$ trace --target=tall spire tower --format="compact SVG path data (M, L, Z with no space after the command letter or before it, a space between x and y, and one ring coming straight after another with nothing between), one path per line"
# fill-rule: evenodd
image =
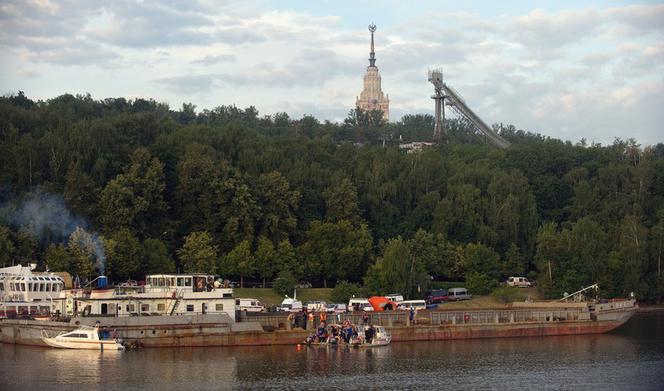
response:
M383 111L383 118L387 121L389 118L389 95L385 95L382 91L381 86L381 78L378 69L375 65L376 61L374 47L374 33L376 30L376 24L371 24L368 28L371 34L371 43L370 50L369 65L364 76L364 88L360 95L356 100L356 107L365 111L378 110Z

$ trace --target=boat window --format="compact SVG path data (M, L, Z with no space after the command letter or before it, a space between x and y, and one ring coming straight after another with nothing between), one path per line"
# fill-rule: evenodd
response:
M42 293L45 290L44 283L40 283L39 289Z
M33 285L30 281L30 283L28 283L28 291L32 292L33 290Z
M160 311L164 311L165 309L165 304L161 303L157 304L157 310Z
M180 277L178 277L177 280L177 286L182 286L184 285L184 281L183 281L184 279Z
M190 287L191 285L192 287L192 278L190 277L188 277L184 279L185 285L186 286Z
M158 286L163 287L165 284L164 278L158 278Z
M108 314L108 304L106 303L102 303L101 306L101 314Z
M46 292L50 292L51 290L51 285L52 284L48 283L46 285Z
M150 305L148 304L141 304L141 312L149 312L150 310Z
M72 333L64 335L61 337L74 338L87 338L87 336L86 334L76 333Z
M186 307L187 312L193 312L194 310L194 305L192 304L188 304Z
M216 304L215 309L217 311L223 311L224 309L223 304Z
M170 280L170 283L167 285L171 286L175 286L175 278L173 277L169 279L167 279L167 281Z
M127 312L134 312L135 310L135 305L133 304L128 304L127 307Z
M21 283L20 285L21 291L25 291L26 289L26 285L25 283Z
M2 282L0 282L0 290L4 290L4 283Z

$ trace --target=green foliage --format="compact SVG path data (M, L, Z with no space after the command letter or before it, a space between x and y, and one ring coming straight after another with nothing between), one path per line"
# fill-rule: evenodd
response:
M80 227L77 227L71 234L68 241L67 248L72 257L70 266L70 270L73 276L78 276L82 278L90 278L94 269L94 263L96 246L91 235Z
M149 238L142 243L142 251L144 263L143 264L144 274L153 274L172 273L176 272L176 266L174 260L169 255L166 245L161 240Z
M106 273L113 281L124 281L130 279L140 278L142 254L142 247L138 240L127 228L123 228L109 235L111 236L104 240L104 249L106 256Z
M260 116L255 107L222 106L197 112L192 102L176 110L154 100L115 98L95 100L88 95L64 95L36 103L21 93L0 98L0 187L19 198L37 187L62 196L70 210L84 219L91 232L103 232L108 240L125 228L142 244L138 273L174 269L172 262L190 232L207 232L214 255L201 270L213 270L217 261L224 276L269 279L286 269L299 280L364 282L376 293L400 284L388 277L399 264L385 255L407 254L388 243L401 236L421 276L460 281L475 272L497 279L516 273L536 277L543 294L552 297L579 286L598 282L607 296L623 296L633 290L640 298L661 302L664 205L664 144L643 147L634 140L617 140L611 145L563 142L502 124L493 126L513 144L502 151L485 144L460 120L446 120L447 143L415 153L403 153L396 140L425 141L431 136L432 115L407 115L395 123L385 123L380 112L352 111L343 123L321 122L310 116L291 118L285 113ZM57 264L65 255L48 247L73 233L35 232L31 222L16 220L4 205L0 213L0 265L32 262ZM67 245L70 272L91 277L98 257L70 239ZM243 243L244 261L226 262L226 257ZM112 267L133 271L136 262L125 257ZM261 236L275 245L271 261L259 254L270 253ZM418 280L410 275L404 289L413 290ZM180 255L181 270L191 267ZM123 240L136 244L127 234Z
M291 272L287 270L283 270L285 271L280 272L278 276L273 283L273 289L277 294L282 295L292 295L295 284L296 285L297 281Z
M519 288L507 286L503 285L496 288L491 291L491 295L498 301L504 303L510 303L520 301L524 301L525 297L519 290Z
M201 232L192 232L184 238L184 243L181 248L177 251L180 260L180 264L184 272L189 273L215 273L217 254L217 248L212 243L212 239L208 232L203 231Z
M413 253L412 248L413 243L405 241L400 237L391 240L386 244L383 256L369 271L365 280L365 284L371 293L384 294L391 292L398 292L403 294L407 298L421 298L428 288L428 284L429 280L426 273L426 266L425 261L421 254Z
M342 280L337 282L336 286L333 289L331 295L331 300L335 303L347 303L351 297L360 297L362 291L361 287L357 284Z
M494 279L490 276L486 274L474 271L467 274L465 286L471 294L478 295L484 295L489 293L498 285L498 281Z
M43 260L46 267L49 271L56 272L68 272L70 269L70 265L72 261L72 258L67 249L63 244L50 244L47 248L43 256Z
M5 226L0 225L0 263L3 267L11 265L11 261L13 257L15 249L14 244L11 238L11 232L9 228Z

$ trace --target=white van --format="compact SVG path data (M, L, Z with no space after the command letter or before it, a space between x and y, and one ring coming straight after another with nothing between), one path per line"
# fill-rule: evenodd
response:
M524 288L533 286L532 285L532 283L525 277L514 277L512 276L508 278L507 283L508 286L517 287L522 287Z
M309 312L319 312L326 311L327 303L324 301L311 301L306 303L306 310Z
M468 293L468 291L464 288L456 287L458 288L452 288L448 290L448 300L452 301L467 300L471 299L472 295Z
M259 300L252 298L237 298L236 300L235 309L239 311L254 312L264 312L265 308Z
M374 309L366 298L351 298L349 301L348 306L348 310L351 311L374 311Z
M399 294L389 294L384 296L391 301L398 303L400 303L404 301L403 295Z
M413 308L417 310L426 310L426 304L425 300L407 300L399 303L397 309L404 310L409 310Z
M303 310L303 307L302 302L293 298L286 296L286 298L282 301L281 305L277 307L277 311L288 312L299 312Z

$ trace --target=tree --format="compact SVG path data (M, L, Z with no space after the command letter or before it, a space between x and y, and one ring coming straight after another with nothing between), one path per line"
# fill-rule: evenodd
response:
M50 244L46 249L43 255L43 261L47 270L54 272L66 272L70 270L70 265L72 261L72 258L67 249L63 244Z
M344 220L351 222L355 225L359 224L361 220L356 188L349 179L343 178L340 182L327 188L322 194L325 201L325 220L334 223Z
M95 258L95 254L99 254L102 249L93 237L82 228L78 227L71 233L68 241L67 248L72 257L71 268L72 274L89 280L94 269L93 259ZM104 274L104 257L96 257L100 262L100 272Z
M262 286L265 287L265 283L267 279L271 279L275 273L275 250L271 241L264 237L259 237L257 248L253 256L256 269L259 277L262 278Z
M464 267L466 271L467 276L473 273L483 274L496 281L500 278L499 255L491 248L485 246L482 244L470 243L465 246L464 253L465 263Z
M297 281L290 271L284 270L279 273L273 284L273 289L277 294L282 295L287 295L291 294Z
M347 303L353 297L361 295L361 289L359 285L355 283L351 283L343 280L339 281L333 289L330 295L331 300L336 303Z
M367 227L363 224L355 228L349 221L343 220L336 223L332 223L317 221L313 221L307 234L308 240L302 247L302 251L305 261L306 274L322 280L326 288L328 280L334 281L338 279L353 280L357 281L365 272L371 257L372 239Z
M423 293L427 288L428 279L426 273L426 266L422 260L412 254L411 250L407 242L399 237L390 240L386 245L383 256L379 265L374 268L370 273L377 273L372 278L376 281L380 292L385 294L387 291L400 292L406 297L412 298L421 297Z
M163 170L164 166L157 158L153 158L146 148L137 148L132 155L130 164L125 168L124 172L108 183L102 192L100 198L101 220L107 230L113 231L125 227L131 229L143 238L153 234L159 234L163 226L164 218L167 207L163 197L165 187Z
M236 275L240 277L240 286L243 287L244 278L253 276L255 269L255 264L251 249L251 244L246 240L241 242L230 252L223 257L222 264L222 270L228 274Z
M174 260L169 255L165 244L161 240L149 238L142 242L143 268L144 274L151 274L172 273L176 272L176 268Z
M142 268L141 260L142 258L142 249L139 241L127 228L123 228L113 233L108 238L104 239L104 248L106 255L107 267L106 271L109 277L117 281L124 281L130 279L134 279L139 277L139 272Z
M274 242L279 242L287 238L294 233L297 223L296 213L300 199L300 193L294 190L290 190L290 186L288 182L281 173L274 171L270 173L260 175L258 179L256 194L258 195L258 203L261 209L261 217L258 224L257 230L259 235L265 236Z
M10 236L11 232L9 228L0 224L0 264L4 266L11 265L14 254L15 249L14 244Z
M278 245L275 251L275 258L274 263L277 274L285 270L290 272L297 281L304 277L304 267L302 262L298 259L295 247L291 244L289 240L283 240Z
M215 273L217 254L217 248L212 243L212 239L208 232L203 231L189 233L184 239L184 243L181 248L176 251L179 257L181 266L184 272L189 273Z

